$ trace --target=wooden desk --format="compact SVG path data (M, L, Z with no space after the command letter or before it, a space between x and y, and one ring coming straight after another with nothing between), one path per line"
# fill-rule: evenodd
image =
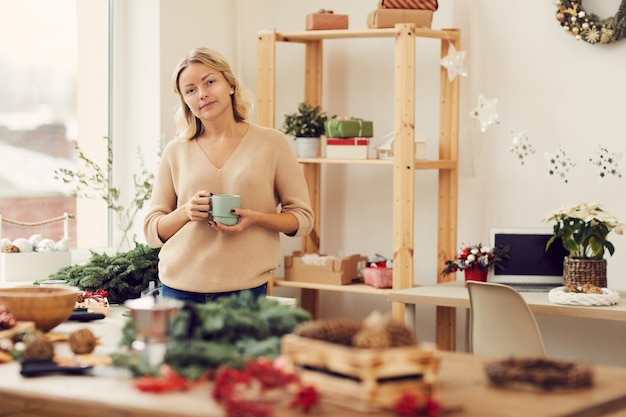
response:
M223 417L222 409L210 398L210 384L204 385L187 392L159 394L142 393L133 388L129 377L115 372L101 372L93 376L53 376L24 378L19 375L19 363L0 364L0 415L7 417L187 417ZM595 367L595 383L592 388L574 391L550 393L509 390L490 386L484 371L484 358L461 353L439 352L441 359L439 375L441 403L447 411L445 417L590 417L607 415L626 408L626 368L608 367ZM121 328L124 318L116 315L93 323L65 323L53 331L68 332L85 326L91 329L103 342L95 353L109 352L116 347L121 335ZM364 415L368 417L394 417L392 412L362 413L334 404L323 403L321 412L314 415L319 417L330 416L353 417ZM275 415L283 417L305 417L309 415L286 408L278 408Z
M454 281L435 285L421 286L403 290L393 291L388 294L389 301L405 303L405 322L413 328L415 327L415 313L417 304L433 305L439 307L470 309L469 296L463 281ZM549 301L547 292L519 292L534 313L539 314L607 320L626 321L626 293L622 293L620 302L612 306L575 306L554 304ZM437 323L437 347L446 350L455 350L454 338L442 337L442 333L455 326L454 315L447 315L451 318Z

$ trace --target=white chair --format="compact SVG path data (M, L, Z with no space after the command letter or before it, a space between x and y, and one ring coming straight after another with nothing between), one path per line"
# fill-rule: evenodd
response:
M521 295L516 290L509 286L500 284L474 281L467 281L467 288L469 293L470 301L469 343L471 352L478 355L501 358L512 357L547 357L542 337L533 313Z

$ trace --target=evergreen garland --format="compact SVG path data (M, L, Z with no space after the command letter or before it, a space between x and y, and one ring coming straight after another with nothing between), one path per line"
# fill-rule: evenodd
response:
M556 18L560 23L564 30L569 32L577 39L593 44L599 43L601 44L614 43L626 37L626 0L622 0L617 13L613 16L606 19L601 19L594 14L588 14L582 6L582 0L556 0L557 9Z
M50 275L47 279L66 280L69 285L78 287L82 290L95 291L99 289L107 290L109 303L114 304L121 304L127 300L140 297L142 292L148 288L151 281L158 285L158 259L159 249L153 249L146 245L135 242L135 248L129 251L118 253L112 256L102 253L91 252L92 256L87 263L65 267Z
M164 362L182 376L195 380L224 365L241 370L248 358L264 357L273 359L280 355L280 339L282 335L292 332L298 324L308 321L312 318L305 310L282 305L274 300L262 297L255 300L250 291L202 304L189 304L177 313L172 322ZM158 369L152 369L141 363L132 351L113 355L114 366L129 369L135 376L158 373ZM135 334L132 319L124 327L121 345L130 348Z

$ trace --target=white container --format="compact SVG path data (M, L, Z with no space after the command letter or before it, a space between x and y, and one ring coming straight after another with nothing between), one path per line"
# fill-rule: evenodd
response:
M18 253L0 253L0 282L23 281L34 282L32 281L46 280L51 274L55 273L62 268L71 265L71 251L59 251L55 252L40 252Z
M365 138L326 138L326 157L330 159L368 159L368 150L369 140Z
M393 146L393 132L391 132L383 138L383 143L376 147L377 159L392 160L394 159ZM415 144L415 160L426 160L426 140L416 137Z
M319 138L301 137L296 137L295 142L296 140L297 153L298 157L307 158L313 158L317 156L319 143Z

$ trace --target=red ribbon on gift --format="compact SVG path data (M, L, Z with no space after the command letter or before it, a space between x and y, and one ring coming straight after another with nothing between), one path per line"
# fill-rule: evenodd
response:
M438 0L379 0L379 8L396 9L414 9L429 10L436 11L438 8Z

